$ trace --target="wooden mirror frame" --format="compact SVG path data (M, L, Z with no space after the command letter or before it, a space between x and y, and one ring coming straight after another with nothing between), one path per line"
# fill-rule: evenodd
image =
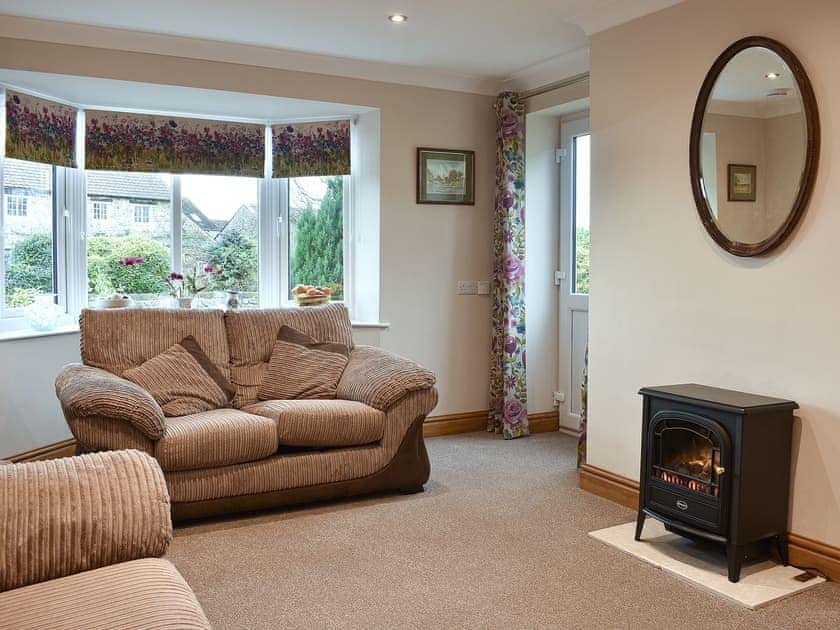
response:
M782 244L793 231L804 214L815 183L820 150L820 127L818 110L812 86L804 68L792 51L778 41L763 36L751 36L737 41L727 48L715 61L702 84L696 103L691 126L689 163L692 191L700 218L705 228L717 244L731 254L744 257L756 256L768 253ZM744 243L732 240L721 231L715 220L702 188L701 147L703 122L709 99L720 74L732 58L742 51L754 47L763 47L776 53L785 62L795 78L802 101L806 124L806 138L805 161L796 198L783 224L769 237L757 243Z

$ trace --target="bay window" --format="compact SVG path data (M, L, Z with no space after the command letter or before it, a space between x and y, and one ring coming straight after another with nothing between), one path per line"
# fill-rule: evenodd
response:
M130 295L138 307L172 305L165 277L174 272L188 275L209 266L218 272L212 289L200 294L200 307L223 307L227 292L238 292L240 308L294 306L292 289L299 284L330 288L333 299L351 303L350 269L363 269L366 276L353 285L365 306L363 314L376 321L378 293L378 165L374 152L351 148L349 120L268 125L94 110L87 110L6 89L6 157L0 159L0 244L3 250L0 271L0 332L26 328L25 307L36 300L50 299L65 312L62 324L72 324L83 307L96 307L115 293ZM361 199L374 210L364 220L354 219L350 167L352 152L359 167ZM24 124L27 111L60 123L42 135L43 125ZM378 116L370 115L370 135L378 141ZM352 244L365 246L365 251L351 257ZM142 264L125 264L126 259L142 259Z

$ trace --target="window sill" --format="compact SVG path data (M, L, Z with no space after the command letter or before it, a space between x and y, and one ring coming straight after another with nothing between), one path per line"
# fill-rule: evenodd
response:
M384 330L390 328L390 323L384 322L371 322L351 321L351 327L355 329L380 329Z
M22 329L0 332L0 342L7 341L12 341L63 335L70 334L75 334L79 332L79 328L77 324L71 324L69 325L59 326L52 330L48 331L39 331L32 329Z
M0 342L21 340L55 336L79 333L79 327L75 324L59 326L50 331L39 331L31 329L22 329L0 332ZM355 321L350 323L353 329L376 329L385 330L390 328L390 324L386 322L359 322Z

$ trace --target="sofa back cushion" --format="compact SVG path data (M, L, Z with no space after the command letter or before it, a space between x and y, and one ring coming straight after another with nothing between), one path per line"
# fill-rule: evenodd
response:
M80 319L82 360L85 364L103 369L121 376L125 370L137 366L162 353L188 336L192 336L210 360L219 370L226 379L230 380L230 356L225 326L224 312L219 310L135 309L86 310L82 311Z
M125 370L123 377L148 391L168 417L176 417L190 415L221 408L228 405L234 393L232 386L205 354L194 338L190 336L139 366Z
M320 342L331 342L352 348L352 333L348 310L344 304L335 303L319 307L280 309L269 309L250 311L230 311L226 313L225 320L230 348L230 380L236 391L233 403L235 407L241 407L258 402L258 391L265 375L281 328L285 325L303 333Z

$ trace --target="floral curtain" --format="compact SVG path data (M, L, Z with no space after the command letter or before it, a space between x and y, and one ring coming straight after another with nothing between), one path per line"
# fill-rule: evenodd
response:
M577 457L577 466L580 467L586 460L587 434L588 396L588 343L587 345L585 355L584 367L581 388L581 410L579 428L579 439Z
M348 120L334 121L277 125L272 128L273 168L273 177L278 178L314 176L350 175L350 124Z
M51 164L72 168L76 166L75 149L77 109L73 107L52 101L6 89L6 157Z
M524 275L525 271L525 184L524 180L525 152L525 116L524 105L515 93L505 92L500 95L495 106L498 120L494 236L494 269L492 311L493 327L491 351L490 393L491 397L488 431L502 434L506 440L529 435L527 412Z
M179 173L212 174L263 177L265 166L265 126L260 125L187 118L88 110L86 116L85 165L87 169Z

